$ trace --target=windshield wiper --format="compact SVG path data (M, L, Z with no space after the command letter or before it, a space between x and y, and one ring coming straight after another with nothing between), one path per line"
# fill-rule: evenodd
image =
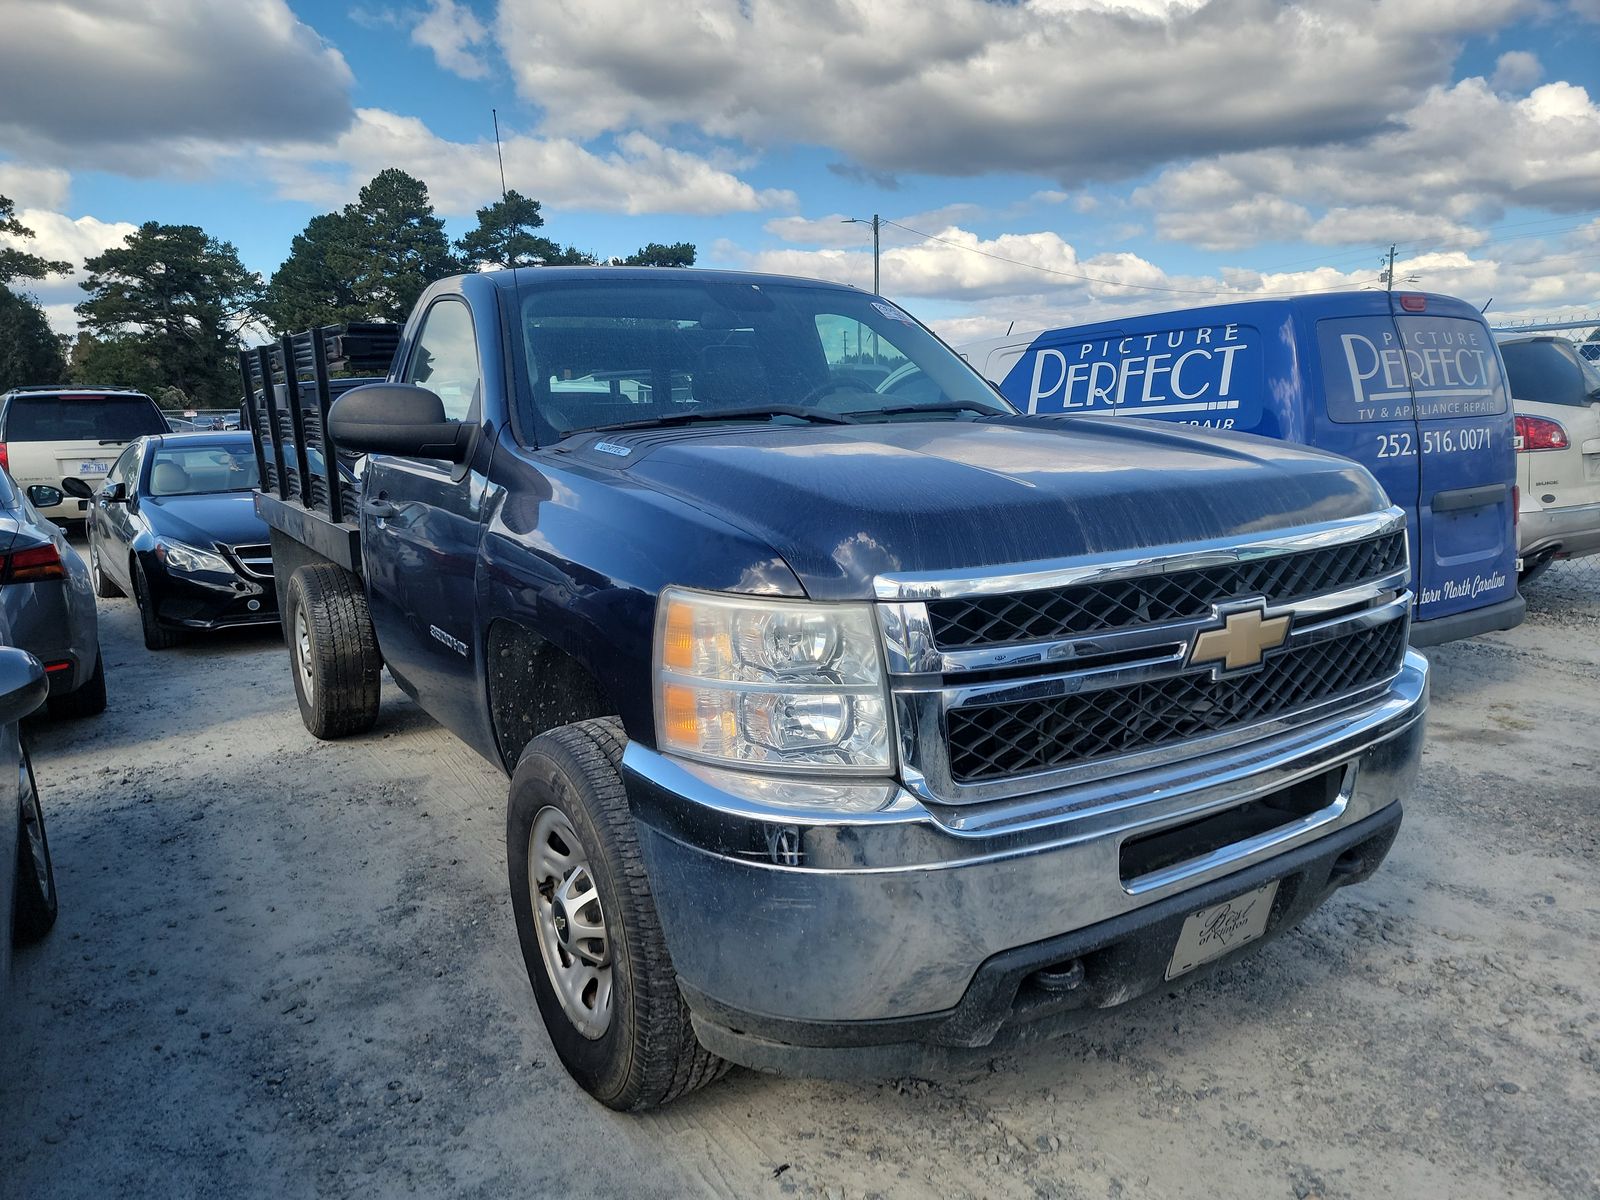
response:
M1009 415L1002 411L962 402L951 402L939 404L911 404L875 409L855 411L849 415L857 418L875 416L890 416L917 413L972 413L982 416L994 416Z
M837 424L853 424L852 417L794 405L772 405L672 413L653 418L569 430L569 435L577 433L639 429L721 420L746 420L788 416L814 423Z

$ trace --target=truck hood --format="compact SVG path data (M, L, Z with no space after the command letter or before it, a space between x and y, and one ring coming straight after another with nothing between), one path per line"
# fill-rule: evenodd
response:
M920 421L837 426L781 426L660 429L596 434L571 450L588 466L608 468L676 497L764 541L786 560L813 599L870 598L874 575L902 571L960 571L1254 534L1368 513L1389 506L1381 489L1363 467L1348 460L1253 436L1192 431L1164 423L1075 418L1004 418L979 421Z

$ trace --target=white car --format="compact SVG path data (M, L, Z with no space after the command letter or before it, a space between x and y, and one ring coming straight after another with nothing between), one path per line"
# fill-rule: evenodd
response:
M1583 357L1571 340L1551 335L1510 335L1499 338L1515 410L1520 495L1518 537L1520 579L1527 581L1555 560L1600 553L1600 367Z
M140 392L126 389L57 385L17 388L0 396L0 468L7 469L21 490L40 483L59 490L65 478L81 478L96 484L103 479L127 443L142 435L168 432L168 422L152 398ZM38 511L54 522L85 519L87 502L65 496L60 504Z

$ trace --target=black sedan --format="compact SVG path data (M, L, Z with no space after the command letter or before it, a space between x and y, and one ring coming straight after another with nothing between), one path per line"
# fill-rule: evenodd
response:
M132 595L140 610L145 644L152 650L173 646L185 632L278 622L268 529L255 512L252 493L258 482L258 469L249 435L235 432L151 435L129 444L93 497L87 516L91 570L99 596Z

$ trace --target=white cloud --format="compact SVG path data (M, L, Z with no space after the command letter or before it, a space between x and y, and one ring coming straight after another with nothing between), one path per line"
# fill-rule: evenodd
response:
M682 123L758 145L795 142L833 146L869 170L971 175L995 169L1049 174L1067 183L1124 176L1165 161L1273 146L1327 143L1371 135L1447 74L1463 40L1537 8L1537 0L1188 0L1184 3L1047 0L1006 4L956 0L702 0L692 5L645 0L502 0L496 34L523 96L544 108L550 130L580 137L629 127L666 128Z
M0 142L15 155L38 164L84 166L142 176L204 168L214 154L247 143L327 135L349 123L351 75L343 57L295 17L283 0L7 0L0 43Z
M1295 293L1368 289L1378 284L1377 262L1342 269L1320 264L1281 272L1229 266L1209 276L1171 272L1156 262L1131 253L1108 253L1080 259L1074 247L1052 232L1039 232L987 239L958 227L939 231L945 242L893 248L883 254L883 291L917 311L930 304L947 312L929 322L950 340L960 342L1002 333L1009 325L1024 330L1116 319L1124 316ZM1492 248L1436 250L1399 259L1397 277L1417 277L1419 289L1459 295L1479 305L1494 297L1496 313L1554 312L1565 307L1591 307L1600 289L1600 220L1555 238L1517 242L1515 251L1495 253ZM709 248L707 263L833 280L869 288L872 269L870 250L790 247L753 252L723 239ZM814 223L826 233L827 217Z
M488 77L489 67L483 53L490 43L489 32L471 9L455 0L432 0L411 31L411 42L431 51L440 67L466 79L479 80Z
M81 267L85 259L123 241L136 227L128 222L107 222L91 216L73 218L50 209L27 208L18 210L17 218L36 235L29 239L18 239L0 235L0 245L10 244L50 260L70 262L75 269L68 275L39 280L16 281L13 287L38 299L56 332L72 332L77 326L71 307L85 298L78 282L86 277Z
M508 185L539 198L548 208L579 208L592 211L708 214L763 210L793 205L794 194L781 190L758 190L705 158L664 145L637 131L615 139L615 149L599 153L568 139L511 134L502 140ZM365 180L388 166L400 167L428 183L436 209L444 215L468 215L499 197L500 179L493 141L453 142L436 135L420 119L377 109L358 109L353 126L330 143L284 146L263 152L266 169L283 197L331 207L353 200Z
M1536 55L1525 51L1510 51L1499 56L1490 83L1497 92L1525 92L1543 78L1543 67Z
M1131 194L1134 204L1155 210L1158 234L1210 248L1236 248L1273 236L1303 236L1326 244L1471 240L1467 222L1497 220L1508 207L1524 206L1571 212L1593 207L1600 173L1600 110L1582 87L1563 82L1548 83L1519 98L1497 94L1482 78L1468 78L1448 87L1431 88L1415 107L1398 115L1393 128L1359 142L1293 151L1263 150L1224 156L1168 170ZM1331 206L1319 220L1311 219L1310 208Z
M13 162L0 162L0 195L11 199L17 208L38 208L57 209L65 207L70 189L70 174L58 168L37 167Z

